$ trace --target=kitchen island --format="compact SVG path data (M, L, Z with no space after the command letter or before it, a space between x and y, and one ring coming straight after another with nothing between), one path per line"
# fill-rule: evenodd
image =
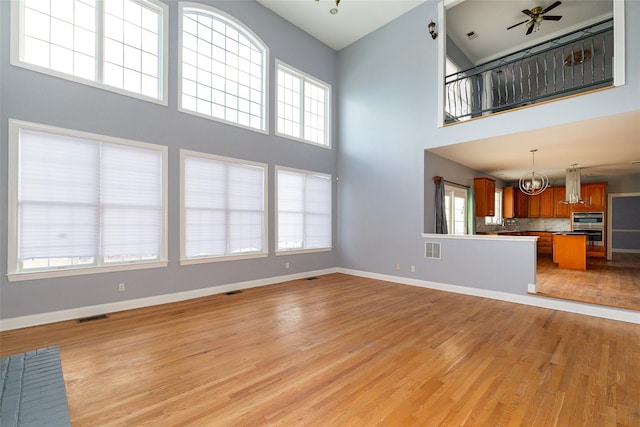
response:
M585 233L567 232L553 234L553 262L558 264L559 268L573 269L578 270L586 270L587 258L587 237Z

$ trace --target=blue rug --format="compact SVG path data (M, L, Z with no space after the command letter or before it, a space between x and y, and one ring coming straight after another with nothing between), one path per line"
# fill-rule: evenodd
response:
M53 346L25 353L0 358L0 423L1 427L20 426L53 426L70 426L66 393L58 346Z

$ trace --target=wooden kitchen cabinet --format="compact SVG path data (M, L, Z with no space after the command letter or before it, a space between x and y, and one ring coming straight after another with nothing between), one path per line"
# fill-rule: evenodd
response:
M503 218L526 218L528 215L528 206L527 195L523 193L516 187L504 187L502 192L503 204Z
M585 207L589 208L589 210L600 211L605 211L607 203L606 188L606 183L602 182L600 183L590 183L581 185L581 195L585 203Z
M548 188L540 194L533 196L528 196L528 216L535 218L541 217L542 218L550 218L554 216L554 196L552 188Z
M526 236L538 236L537 245L537 254L553 254L553 233L549 232L526 232Z
M570 212L569 205L561 203L561 202L566 200L566 186L560 186L556 187L553 187L554 218L570 218Z
M495 180L488 178L474 178L474 192L476 216L480 217L493 216L495 215Z
M515 190L516 196L516 206L515 204L516 216L518 218L528 218L528 195L527 195L518 189Z

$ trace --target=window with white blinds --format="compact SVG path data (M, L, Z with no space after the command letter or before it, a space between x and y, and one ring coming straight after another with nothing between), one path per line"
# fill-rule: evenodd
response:
M326 250L332 248L332 193L331 176L319 173L276 167L277 191L277 251L282 252L287 251Z
M267 166L263 164L183 150L181 154L182 162L182 252L182 263L226 260L234 257L243 258L267 255L267 245L266 176Z
M20 122L10 121L10 185L9 189L10 221L9 273L43 273L41 277L51 277L50 272L66 276L70 270L87 272L87 268L131 267L136 265L155 266L166 261L166 201L165 191L166 171L166 147Z
M166 103L167 45L168 6L156 0L110 0L106 1L88 0L22 0L12 2L12 28L14 32L12 51L12 64L64 78L155 102Z

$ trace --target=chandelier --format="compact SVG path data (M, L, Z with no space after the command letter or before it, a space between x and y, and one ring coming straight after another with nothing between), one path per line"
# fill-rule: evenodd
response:
M519 183L519 187L522 192L528 195L536 195L540 194L545 191L548 186L548 178L540 173L535 172L535 162L534 158L536 150L538 149L529 150L532 154L532 169L531 173L527 173L520 178Z

